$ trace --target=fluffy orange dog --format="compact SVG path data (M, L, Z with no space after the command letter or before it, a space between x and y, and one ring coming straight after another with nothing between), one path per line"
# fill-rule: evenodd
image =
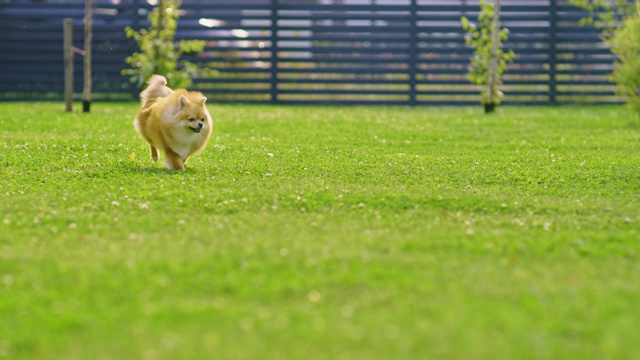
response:
M164 153L164 164L168 169L177 170L183 170L190 156L203 150L210 137L213 124L210 114L205 105L207 99L201 92L189 92L184 89L172 90L166 86L167 82L163 76L155 75L149 79L147 87L140 95L142 108L138 113L134 121L135 128L150 145L150 156L156 162L159 157L159 150Z

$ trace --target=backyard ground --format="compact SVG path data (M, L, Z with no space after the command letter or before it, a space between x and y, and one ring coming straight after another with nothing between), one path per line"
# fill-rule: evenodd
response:
M90 114L64 112L62 103L0 103L0 359L631 359L640 352L640 124L621 107L504 107L487 117L477 108L209 106L215 122L213 137L204 153L191 159L185 172L172 172L149 160L147 147L131 126L138 104L95 103Z

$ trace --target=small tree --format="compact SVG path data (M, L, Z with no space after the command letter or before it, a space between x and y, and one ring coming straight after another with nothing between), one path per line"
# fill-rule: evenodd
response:
M205 46L205 42L201 40L182 40L176 43L174 39L179 17L180 0L160 0L157 6L149 13L148 18L151 24L149 29L135 30L130 27L125 28L126 36L133 39L137 43L140 50L125 59L130 68L122 70L122 74L130 77L130 81L140 87L154 74L159 74L165 76L171 88L184 88L192 85L192 78L196 76L210 76L217 73L213 70L199 67L190 61L179 59L183 54L196 53L202 52Z
M633 2L622 0L609 1L605 0L570 0L571 3L591 12L593 16L582 20L582 24L589 23L602 30L602 40L610 47L611 52L618 57L614 62L614 69L609 78L617 85L617 93L624 97L632 111L640 115L640 69L640 0Z
M472 83L485 86L482 90L482 103L487 113L493 111L495 106L500 104L503 94L498 89L501 76L515 57L515 53L511 50L505 52L502 43L508 39L508 29L500 27L500 0L495 0L495 3L488 0L480 0L480 9L477 25L472 23L465 16L461 18L462 27L467 33L466 44L474 48L474 54L470 62L468 74L469 78Z

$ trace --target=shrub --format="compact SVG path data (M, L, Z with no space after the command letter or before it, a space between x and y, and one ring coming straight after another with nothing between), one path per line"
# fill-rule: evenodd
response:
M603 41L610 47L611 52L618 57L614 62L614 69L609 79L617 85L617 93L624 97L631 110L640 115L640 95L638 91L640 87L640 15L638 11L638 1L634 2L623 0L608 1L604 0L570 0L570 3L592 12L593 16L582 20L583 24L592 24L602 30Z
M612 51L618 58L614 63L614 70L609 78L617 84L617 92L626 99L627 105L636 113L640 115L640 96L637 91L640 87L640 17L636 15L624 19L620 27L616 28L611 37L606 40Z

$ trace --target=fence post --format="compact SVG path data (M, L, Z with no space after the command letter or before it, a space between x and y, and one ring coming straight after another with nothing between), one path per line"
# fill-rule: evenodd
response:
M417 83L418 51L418 31L417 20L418 22L417 14L418 10L417 5L417 0L411 0L410 11L410 48L409 71L409 105L414 107L417 103Z
M73 54L72 45L73 47L72 34L73 26L71 18L65 18L63 22L63 30L64 38L63 42L64 54L64 94L66 111L71 113L73 105Z
M83 99L83 112L90 112L92 85L92 33L92 28L93 4L92 0L85 0L85 16L84 20L85 24L85 33L84 50L85 54L84 59L84 76Z
M556 0L550 0L550 27L549 32L550 36L549 49L549 103L554 106L557 102L556 93L556 83L557 71L556 67L557 63L557 56L556 52L557 44L557 13L558 9Z
M271 103L278 103L278 0L271 0L271 12L270 10L271 25L270 29L271 33L270 39L271 43L271 69L270 73L271 77L270 82L270 99Z

